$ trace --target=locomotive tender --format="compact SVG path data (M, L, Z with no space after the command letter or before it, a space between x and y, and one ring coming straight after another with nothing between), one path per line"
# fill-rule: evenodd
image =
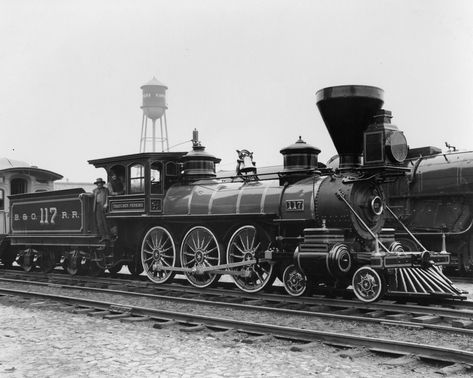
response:
M394 230L383 228L388 210L381 183L405 175L406 168L402 164L409 150L403 133L390 123L390 112L383 110L383 91L376 87L350 85L325 88L317 92L317 105L340 156L340 168L333 171L318 162L319 149L300 140L281 150L285 168L276 177L259 174L247 150L239 151L237 173L217 178L214 165L221 160L206 152L194 134L193 150L189 152L144 153L92 160L92 164L124 179L125 193L109 197L107 218L119 238L105 243L95 229L92 198L79 189L11 196L11 221L10 248L2 253L6 256L15 254L18 261L27 271L38 264L46 272L61 263L71 275L83 269L119 271L124 263L134 275L145 271L149 279L159 284L171 280L175 274L183 274L193 286L203 288L215 283L221 275L230 275L241 290L252 294L268 286L279 277L289 295L298 296L320 284L343 288L351 285L357 297L364 302L378 301L386 292L410 295L435 295L464 298L463 293L452 285L437 266L450 263L450 254L422 249L406 252L394 238Z

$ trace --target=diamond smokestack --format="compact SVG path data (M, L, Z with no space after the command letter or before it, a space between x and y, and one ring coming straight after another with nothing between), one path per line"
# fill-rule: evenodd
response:
M361 166L361 158L363 151L363 133L366 129L372 120L372 116L382 107L384 91L378 87L358 85L347 85L341 86L327 87L316 92L316 99L319 110L335 146L340 157L340 168L353 168Z

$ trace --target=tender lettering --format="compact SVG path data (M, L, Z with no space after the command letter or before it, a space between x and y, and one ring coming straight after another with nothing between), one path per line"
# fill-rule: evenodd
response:
M14 222L25 221L23 222L31 221L39 223L41 225L54 225L57 223L57 219L62 219L66 220L73 219L80 219L80 213L76 210L64 211L60 211L55 207L45 207L39 209L39 214L35 212L29 213L14 213L12 216Z

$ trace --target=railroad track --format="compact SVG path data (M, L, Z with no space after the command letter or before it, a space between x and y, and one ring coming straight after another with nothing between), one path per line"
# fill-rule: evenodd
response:
M425 344L369 337L336 332L331 332L295 327L282 326L251 321L251 322L228 318L198 315L192 313L134 306L121 303L107 302L55 294L48 294L26 290L17 290L0 288L0 296L16 296L57 302L61 309L78 313L83 313L93 316L99 316L110 319L119 319L123 321L153 321L155 329L177 324L192 330L209 329L213 331L225 331L231 329L243 331L255 335L264 335L269 334L282 339L296 340L303 342L321 341L329 345L340 347L363 347L373 352L390 353L396 355L412 355L431 360L465 364L473 367L473 352L459 349L427 345Z
M33 277L28 275L26 280L15 278L0 278L0 282L8 282L21 284L40 285L50 287L54 285L64 289L77 289L110 294L118 294L126 296L145 297L149 299L164 300L184 303L188 305L208 305L247 310L256 310L291 315L318 317L361 322L429 329L441 331L473 334L473 302L448 303L448 307L430 306L405 303L401 304L385 301L368 304L349 300L321 297L295 298L273 294L259 294L247 295L237 290L231 291L219 289L209 289L203 290L174 284L168 285L149 285L138 282L136 286L125 280L125 285L114 280L96 278L66 279L61 275L53 277L43 275L36 277L47 281L32 281Z

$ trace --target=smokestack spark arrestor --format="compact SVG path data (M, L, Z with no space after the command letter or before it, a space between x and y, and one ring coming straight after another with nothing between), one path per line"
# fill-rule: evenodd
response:
M317 91L316 96L317 105L329 133L340 157L340 169L348 169L359 168L362 166L363 144L363 134L372 120L373 115L382 107L384 91L380 88L371 86L357 85L345 85L341 86L328 87Z

